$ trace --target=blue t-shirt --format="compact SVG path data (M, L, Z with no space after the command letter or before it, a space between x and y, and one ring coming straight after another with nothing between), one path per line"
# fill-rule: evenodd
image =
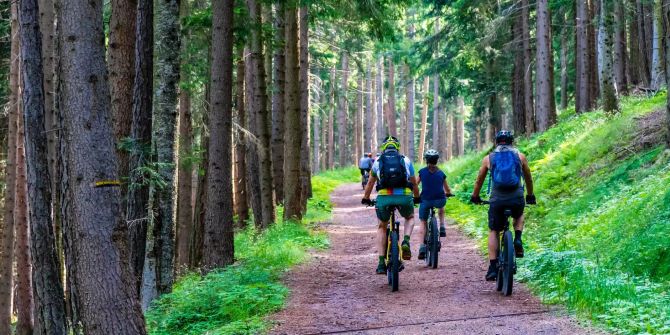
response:
M419 175L422 187L421 196L421 200L436 200L445 199L446 197L444 190L443 184L446 179L444 172L438 169L433 172L430 171L428 167L424 167L419 171Z

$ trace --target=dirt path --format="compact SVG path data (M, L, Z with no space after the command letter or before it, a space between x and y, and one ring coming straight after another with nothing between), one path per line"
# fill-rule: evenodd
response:
M374 210L360 206L362 192L359 185L351 184L338 188L331 196L335 204L333 224L326 227L331 239L331 247L327 252L316 254L311 262L292 271L285 281L291 290L291 296L286 309L272 317L276 324L271 334L528 334L594 334L599 332L581 325L554 306L544 306L522 285L516 285L512 297L504 297L495 290L494 283L483 281L487 265L473 243L450 225L443 243L439 269L428 269L423 261L418 261L419 231L417 222L412 239L413 258L401 273L399 292L391 293L385 275L376 275L374 271L377 260L374 241L376 224Z

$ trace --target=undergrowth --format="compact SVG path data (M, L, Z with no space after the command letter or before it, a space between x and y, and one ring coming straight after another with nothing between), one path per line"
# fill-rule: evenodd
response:
M281 277L290 267L307 260L309 249L323 249L328 247L328 240L326 234L315 229L313 224L331 219L332 205L329 200L329 195L339 184L358 180L358 170L351 168L325 172L312 177L313 198L309 200L307 213L302 223L279 221L263 232L259 232L251 226L235 235L235 265L215 271L203 276L197 273L191 273L179 279L175 285L172 293L164 295L154 303L146 314L148 332L153 335L254 334L264 331L269 326L264 317L273 312L280 310L284 305L289 290L280 282Z
M625 333L670 334L670 239L670 188L670 156L661 143L644 149L636 148L632 140L640 129L638 119L656 110L664 108L665 94L648 99L630 98L622 103L622 113L610 117L600 111L577 115L572 111L562 112L558 125L544 133L519 142L519 147L528 157L535 182L538 205L527 207L527 221L524 241L527 246L526 258L519 260L519 279L525 281L546 303L564 303L580 315L590 318L611 331ZM485 250L487 208L467 205L481 160L486 153L473 153L449 163L444 169L457 192L457 201L448 202L447 211L467 233L479 239L481 247Z

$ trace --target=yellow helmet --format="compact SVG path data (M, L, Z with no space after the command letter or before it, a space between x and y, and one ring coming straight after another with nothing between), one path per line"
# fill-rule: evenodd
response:
M398 150L400 149L400 143L396 137L392 136L389 135L382 143L380 147L381 151L384 151L391 148Z

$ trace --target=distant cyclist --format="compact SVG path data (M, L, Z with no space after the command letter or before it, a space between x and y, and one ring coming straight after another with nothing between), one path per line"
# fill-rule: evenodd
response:
M366 173L370 174L369 173L372 167L374 161L372 158L372 154L370 153L366 153L359 161L359 169L362 177L363 176L364 177Z
M399 213L405 219L403 240L401 244L403 259L407 260L411 259L410 238L413 228L414 204L419 202L419 193L414 168L410 160L399 153L400 144L396 137L390 136L381 144L382 155L377 159L372 168L370 180L365 189L365 193L361 203L367 205L371 204L370 196L373 185L377 185L378 196L376 206L376 212L379 223L377 237L379 261L376 271L377 274L386 274L385 257L386 253L387 227L391 217L391 212L388 207L393 205L398 206Z
M450 188L447 182L447 178L444 172L437 166L439 158L439 153L432 149L425 152L424 156L427 166L419 170L417 184L422 184L421 193L421 203L419 209L419 217L422 223L423 231L423 242L419 250L418 259L425 259L426 252L427 222L430 212L430 208L438 209L439 214L440 232L440 237L446 237L446 231L444 217L444 209L447 197L453 196Z
M525 204L535 204L536 200L533 190L533 183L530 169L526 157L513 146L514 137L510 131L502 130L496 134L496 147L492 153L483 158L471 198L472 203L481 204L480 192L489 170L491 171L491 188L489 214L489 228L488 249L490 265L485 277L487 281L494 281L497 276L497 253L499 241L498 233L503 230L507 224L504 214L505 209L510 209L514 223L515 234L514 241L514 246L516 257L521 258L525 255L521 237L524 224L524 210ZM527 195L524 203L524 185L520 179L524 178Z

